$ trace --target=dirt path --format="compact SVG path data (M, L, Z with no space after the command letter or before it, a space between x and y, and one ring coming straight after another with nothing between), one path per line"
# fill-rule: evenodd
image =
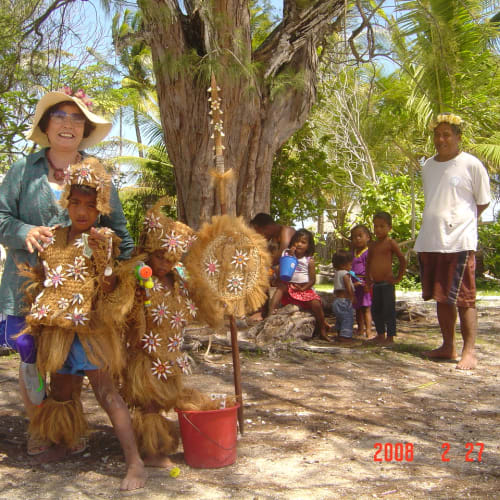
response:
M341 349L336 354L320 354L297 350L281 351L274 357L242 354L242 376L245 395L245 432L238 442L238 459L234 465L219 469L193 469L184 464L182 450L174 456L182 472L175 480L162 470L149 469L150 477L145 491L130 498L240 499L411 498L497 498L500 489L499 380L498 360L500 355L500 302L487 304L480 302L480 337L478 341L479 368L471 373L456 371L454 363L437 363L421 359L419 353L438 344L440 337L433 313L425 323L399 323L398 343L391 349L361 346ZM0 499L119 498L117 490L124 469L118 444L102 411L97 407L89 389L84 390L84 405L93 430L88 451L83 456L60 463L41 466L32 464L25 455L25 420L21 417L17 391L17 357L0 357ZM199 353L189 384L207 392L232 392L232 367L229 353L214 354L208 363ZM449 443L450 449L442 461L443 443ZM466 461L467 447L471 447L470 462ZM477 455L482 446L476 443L484 443L480 462ZM377 443L382 451L376 456Z

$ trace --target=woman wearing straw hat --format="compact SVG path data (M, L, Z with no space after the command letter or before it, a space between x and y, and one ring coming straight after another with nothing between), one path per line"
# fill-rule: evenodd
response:
M24 317L27 313L23 298L23 287L25 279L18 274L18 265L25 263L33 267L37 261L37 251L41 251L44 244L49 243L56 224L68 225L69 221L63 208L57 202L63 190L65 171L68 165L78 162L86 155L82 150L97 145L110 131L112 123L90 111L92 102L81 89L74 93L68 86L63 89L45 94L37 104L32 126L26 137L44 148L13 164L0 186L0 243L8 247L7 256L0 286L0 311L7 317L6 336L9 346L18 351L21 357L20 388L27 415L31 417L35 405L40 403L44 396L43 382L36 371L36 352L32 336L26 335L16 336L24 327ZM101 217L100 225L110 227L122 240L120 247L122 259L130 257L134 244L126 228L126 221L116 189L112 188L110 204L112 208L111 215ZM43 443L28 439L28 453L34 455L44 452L47 446Z

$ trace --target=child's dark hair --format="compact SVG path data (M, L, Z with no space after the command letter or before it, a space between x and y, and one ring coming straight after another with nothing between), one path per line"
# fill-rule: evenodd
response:
M338 269L353 261L353 256L351 252L347 250L339 250L333 255L332 260L333 268Z
M371 241L372 237L370 230L364 225L362 224L357 224L352 228L350 232L351 240L352 242L352 237L353 233L356 229L360 229L366 233Z
M290 240L289 247L291 247L302 237L306 237L308 240L308 248L304 255L309 256L314 255L315 251L315 246L314 237L313 233L307 230L302 228L302 229L297 230Z
M250 221L250 225L254 227L258 227L261 228L274 224L274 220L273 219L269 214L265 213L259 213Z
M75 191L80 193L84 195L89 195L93 194L96 195L98 191L94 188L86 185L80 184L72 184L70 190L68 197L69 198Z
M377 212L373 217L373 221L375 221L375 219L381 219L385 221L391 228L392 226L392 217L388 212L380 211L381 212Z

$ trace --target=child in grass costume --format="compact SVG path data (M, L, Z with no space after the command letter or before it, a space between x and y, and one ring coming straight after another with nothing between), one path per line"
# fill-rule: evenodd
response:
M171 467L169 455L176 451L178 444L178 434L172 422L165 418L165 413L176 406L185 407L192 404L194 409L216 409L217 404L195 390L183 388L182 376L190 372L188 355L181 351L184 327L198 319L199 310L176 266L194 238L194 231L184 224L166 217L161 211L162 199L146 215L140 240L139 251L144 252L136 258L135 265L142 261L152 268L151 288L144 288L137 279L130 293L137 298L126 322L125 337L127 344L127 362L122 393L132 412L134 430L145 465Z
M33 270L31 276L35 281L32 287L37 295L26 318L28 332L34 336L38 347L37 364L41 374L51 373L51 381L48 396L36 410L30 424L30 434L53 443L43 459L48 461L64 457L78 446L87 429L79 394L75 393L75 377L87 375L98 401L110 417L123 449L128 467L127 475L122 483L122 489L133 489L144 484L145 475L135 442L129 412L113 383L113 375L122 372L124 358L118 325L115 318L119 318L123 300L114 270L114 259L118 253L119 240L110 229L93 227L100 214L110 214L110 177L96 158L86 158L79 163L68 167L61 202L68 211L72 226L54 228L52 239L39 254L41 268Z

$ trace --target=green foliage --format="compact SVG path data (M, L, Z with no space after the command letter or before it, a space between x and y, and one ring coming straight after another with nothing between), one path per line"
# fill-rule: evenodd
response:
M119 195L127 222L127 228L135 243L138 244L140 234L143 228L143 223L146 212L158 199L158 195L152 188L135 188L130 187L120 190ZM168 217L176 218L175 198L169 198L169 203L161 209Z
M479 248L483 253L483 260L485 271L489 273L496 278L500 278L500 220L498 217L496 221L488 223L480 224L478 229L479 243Z
M288 225L298 220L303 221L309 217L317 218L328 207L328 199L325 195L332 183L329 166L326 160L325 152L320 148L311 145L311 125L307 123L304 127L294 135L278 153L273 166L271 182L272 201L271 208L271 213L275 219Z
M388 174L380 173L377 184L366 184L359 196L359 201L361 208L361 214L356 222L365 224L369 229L373 227L372 217L375 213L381 211L385 211L391 214L393 222L392 237L400 243L412 239L412 197L411 178L407 175L392 176ZM414 190L416 194L415 199L415 219L417 223L417 231L420 222L424 204L423 195L419 179L416 177Z
M267 38L276 25L278 21L274 8L269 0L250 0L249 5L251 19L250 26L252 38L252 49L254 50L260 46L263 41Z

